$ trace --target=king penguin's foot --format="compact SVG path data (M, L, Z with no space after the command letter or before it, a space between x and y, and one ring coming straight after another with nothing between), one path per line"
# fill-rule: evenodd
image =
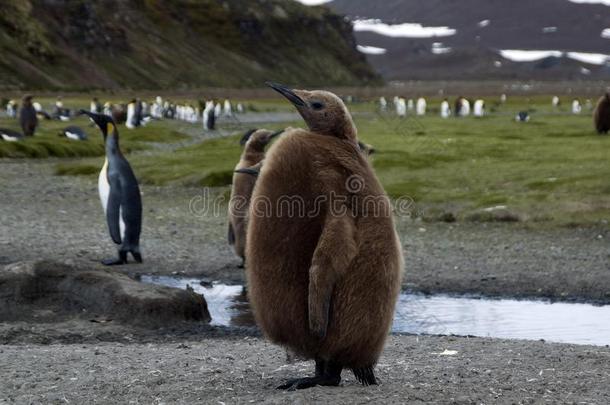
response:
M127 261L120 258L108 258L110 259L105 259L101 262L103 265L110 266L127 264Z
M118 254L118 258L106 259L102 261L102 265L103 264L107 266L121 265L126 264L128 263L127 256L127 251L121 250L119 250Z
M312 377L298 378L289 380L285 383L277 387L277 389L292 391L299 389L304 389L316 386L339 386L341 379L341 375L342 367L331 363L320 360L316 360L316 375Z
M141 254L138 252L133 252L133 251L131 252L134 259L137 263L141 263L143 262Z

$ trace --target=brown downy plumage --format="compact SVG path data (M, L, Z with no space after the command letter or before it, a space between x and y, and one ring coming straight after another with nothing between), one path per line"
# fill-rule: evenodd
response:
M603 97L600 98L597 104L594 114L594 121L596 130L600 134L607 134L610 130L610 94L606 93Z
M236 167L233 176L231 195L228 214L229 220L228 240L229 244L233 246L235 252L242 260L242 265L245 260L245 249L246 239L247 217L248 209L253 189L256 181L256 177L265 156L265 148L274 137L282 133L282 131L274 133L264 129L246 131L239 144L244 145L244 150Z
M285 389L307 388L316 385L339 385L343 367L352 369L357 379L365 385L376 384L373 368L379 357L392 323L395 304L400 289L403 261L400 243L394 227L391 204L366 157L359 148L355 126L343 102L331 92L291 90L279 85L270 85L293 103L307 123L309 130L295 129L288 131L268 151L251 200L246 252L249 295L258 325L270 340L288 348L300 356L316 360L316 376L292 380L279 387Z

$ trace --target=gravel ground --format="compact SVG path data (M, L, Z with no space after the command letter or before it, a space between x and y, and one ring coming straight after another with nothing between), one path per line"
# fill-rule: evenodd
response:
M610 303L610 228L529 228L523 224L425 223L399 218L398 225L406 256L405 286L416 291L479 294L510 297L545 297L554 299ZM94 265L102 258L115 255L115 249L108 235L98 196L96 180L92 178L53 176L56 161L51 159L42 161L26 160L4 160L0 162L0 187L2 191L0 202L0 264L31 259L75 260ZM215 197L225 195L222 191L207 197L203 189L144 186L143 190L144 222L142 237L143 265L124 266L119 270L132 273L199 275L229 283L244 283L243 271L237 267L240 262L226 244L226 205L215 206ZM208 213L203 216L204 201L210 201Z
M369 387L359 387L350 371L344 371L342 387L319 387L297 392L278 391L273 388L288 378L312 373L313 364L307 361L288 364L282 350L255 337L246 336L195 342L134 344L109 343L40 346L36 345L0 346L0 404L11 403L79 404L88 403L112 404L117 402L139 404L199 403L212 404L263 403L327 403L346 404L369 403L450 403L464 404L505 403L546 403L605 404L610 402L610 349L531 342L509 341L474 338L392 336L376 369L381 385Z
M114 322L93 322L84 315L49 315L43 308L30 319L0 325L0 403L213 403L408 403L610 403L610 348L462 337L392 336L376 370L382 385L365 388L357 385L351 372L345 372L341 388L315 388L302 392L286 393L273 389L285 379L310 373L314 365L304 362L288 363L284 350L263 341L255 329L212 327L204 324L182 323L158 329L144 329ZM529 229L521 224L432 224L399 219L398 226L406 253L405 287L418 291L483 294L511 297L550 297L555 299L610 302L610 255L608 229L595 228ZM100 258L115 254L101 211L95 179L53 176L55 160L36 161L4 160L0 162L0 230L0 264L24 260L49 259L96 267ZM198 275L230 283L243 283L243 273L227 244L225 208L201 216L188 207L201 208L202 189L144 187L143 265L124 266L116 270L131 273Z

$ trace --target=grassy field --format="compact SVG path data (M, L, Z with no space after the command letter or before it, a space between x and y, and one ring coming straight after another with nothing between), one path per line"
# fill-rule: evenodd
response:
M372 158L372 162L389 195L394 198L409 197L415 202L413 214L426 220L525 221L529 223L578 224L597 223L610 220L610 137L598 136L593 132L591 116L588 111L579 116L566 114L568 100L564 100L564 108L556 111L550 107L550 97L512 98L503 106L489 98L486 103L493 114L484 118L440 119L435 112L439 100L429 100L431 114L422 118L410 117L401 121L390 114L377 114L374 103L361 103L350 106L357 112L356 121L361 139L375 146L377 152ZM233 168L241 152L237 135L208 140L169 152L161 150L143 154L131 154L130 161L141 182L146 184L226 187L230 185ZM83 143L60 139L55 135L64 124L44 121L40 136L22 143L0 143L0 156L82 156L78 159L62 160L57 166L57 174L95 175L101 165L101 158L90 158L103 154L101 136L91 128L89 142ZM187 137L178 131L176 122L162 121L136 131L123 130L121 140L124 150L131 151L146 148L148 142L174 142ZM251 101L256 110L286 110L281 100ZM513 116L519 110L530 110L533 119L528 123L516 123ZM267 125L272 130L286 125L301 126L301 122Z

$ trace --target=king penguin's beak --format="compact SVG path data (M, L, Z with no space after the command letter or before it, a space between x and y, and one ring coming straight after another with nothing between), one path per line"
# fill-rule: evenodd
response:
M270 82L266 82L266 85L270 87L281 94L297 107L302 107L306 105L302 98L297 95L293 90L283 85L275 83Z

